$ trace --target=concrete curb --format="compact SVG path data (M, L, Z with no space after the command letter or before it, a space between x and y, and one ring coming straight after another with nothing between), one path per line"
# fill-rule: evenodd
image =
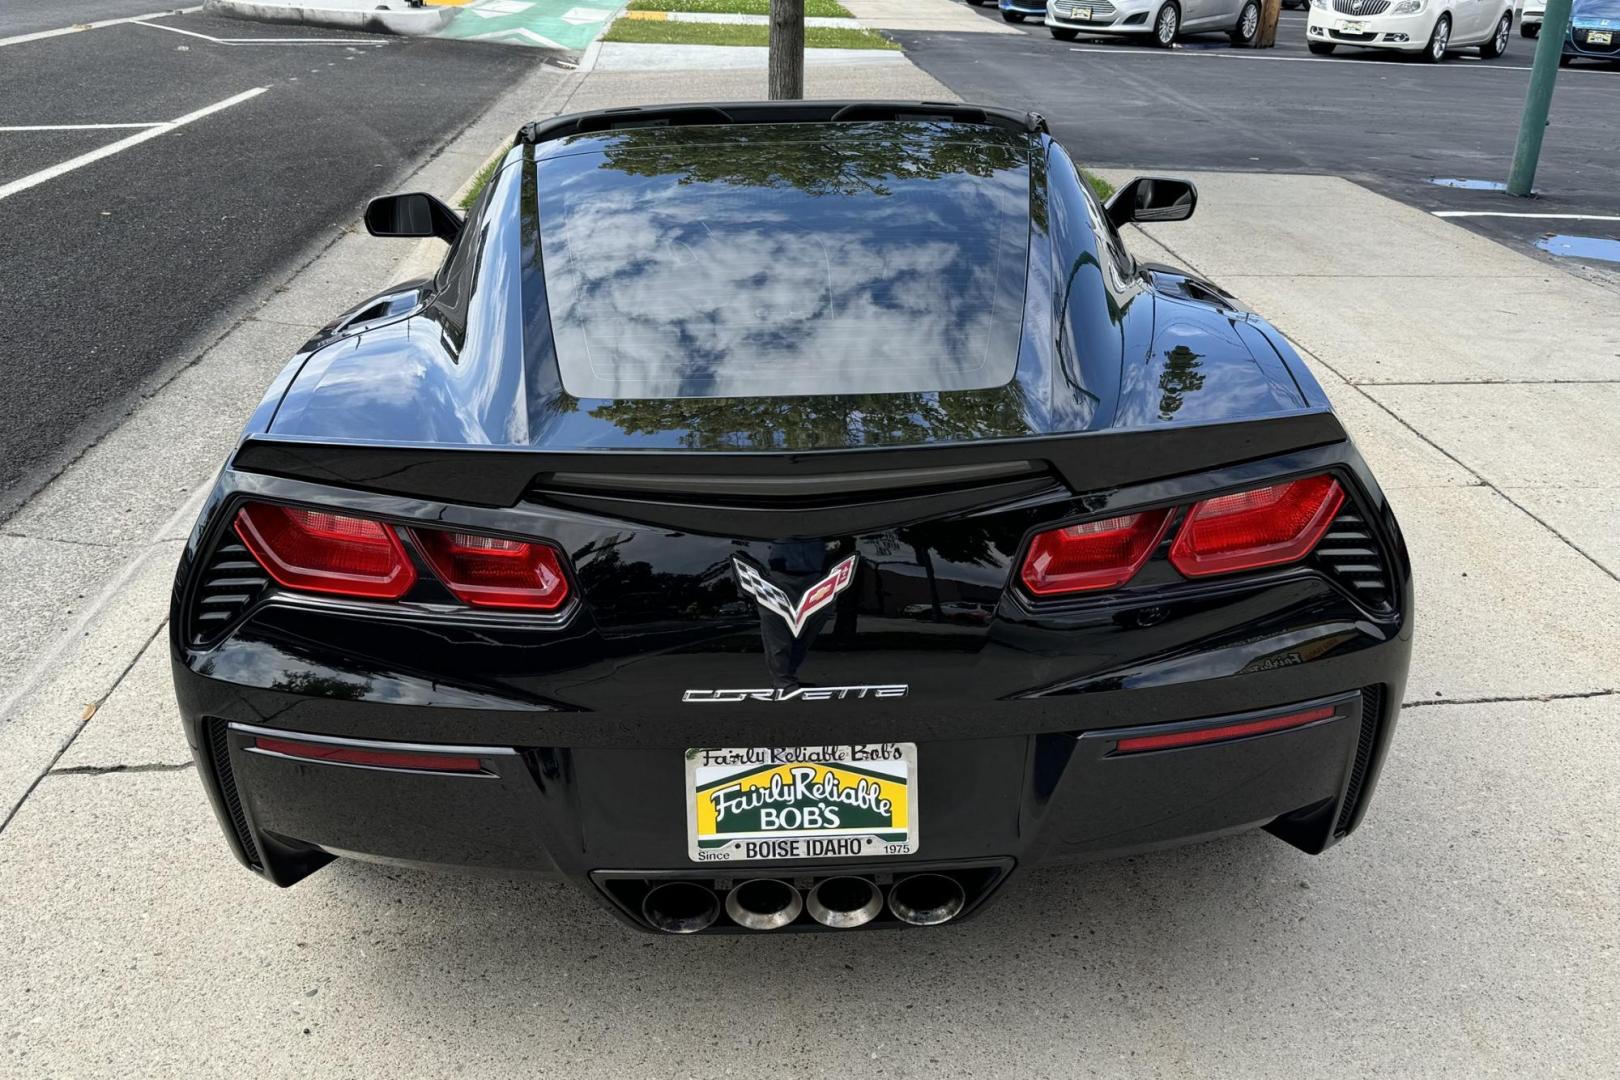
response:
M443 30L457 15L460 9L453 7L434 7L387 9L375 6L369 9L358 7L328 7L278 2L274 0L204 0L203 7L206 13L261 22L301 24L403 36L432 36Z

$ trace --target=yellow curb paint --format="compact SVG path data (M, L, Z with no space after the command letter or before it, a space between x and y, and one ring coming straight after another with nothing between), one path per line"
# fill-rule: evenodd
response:
M656 21L669 21L667 17L668 12L660 11L653 11L631 10L624 13L622 17L630 19Z

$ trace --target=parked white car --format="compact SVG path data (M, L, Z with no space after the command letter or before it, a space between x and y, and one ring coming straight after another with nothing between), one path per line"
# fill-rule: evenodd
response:
M1226 32L1234 45L1250 45L1259 32L1260 0L1047 0L1045 23L1054 37L1065 42L1080 36L1137 36L1159 47L1170 48L1182 33Z
M1521 35L1527 38L1537 38L1544 19L1546 0L1526 0L1519 17Z
M1415 53L1431 63L1443 60L1448 51L1477 45L1483 58L1496 58L1506 50L1512 26L1513 0L1312 0L1307 25L1308 51L1320 55L1332 54L1339 45Z

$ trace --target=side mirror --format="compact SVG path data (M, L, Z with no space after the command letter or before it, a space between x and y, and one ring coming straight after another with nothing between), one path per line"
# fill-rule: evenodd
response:
M1142 223L1180 221L1191 217L1197 204L1197 190L1190 181L1159 177L1137 177L1118 189L1105 205L1105 212L1116 228L1132 222Z
M461 216L443 201L432 195L423 193L406 193L373 198L367 205L364 216L365 225L371 235L379 237L437 237L448 243L453 242L461 231L463 224Z

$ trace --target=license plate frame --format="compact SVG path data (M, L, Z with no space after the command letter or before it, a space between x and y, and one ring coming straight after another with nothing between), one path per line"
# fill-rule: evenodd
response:
M1589 45L1608 45L1613 43L1613 33L1610 31L1598 31L1590 30L1586 32L1585 43Z
M685 751L686 838L689 859L694 863L723 864L802 859L856 859L911 856L919 851L917 746L913 743L871 743L802 747L690 748Z

